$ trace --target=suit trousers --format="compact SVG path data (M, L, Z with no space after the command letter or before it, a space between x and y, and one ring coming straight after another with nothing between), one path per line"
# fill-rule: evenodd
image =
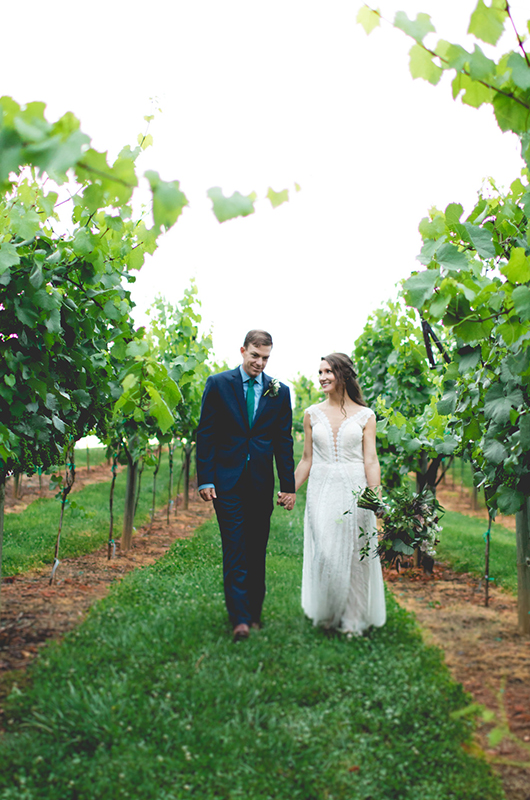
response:
M246 469L232 491L221 493L214 501L216 513L221 534L223 553L223 575L226 607L233 627L242 623L249 624L260 621L262 607L265 594L265 567L266 551L270 529L270 519L273 509L272 492L257 491L252 485L248 471Z

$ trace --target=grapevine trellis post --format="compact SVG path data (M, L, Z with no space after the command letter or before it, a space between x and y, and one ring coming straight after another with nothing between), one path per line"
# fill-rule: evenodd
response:
M530 634L530 497L526 497L522 508L517 512L516 517L517 559L518 587L518 622L521 633L526 634Z

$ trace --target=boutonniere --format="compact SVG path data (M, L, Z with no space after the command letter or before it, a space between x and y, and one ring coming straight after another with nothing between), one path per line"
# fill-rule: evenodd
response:
M280 383L276 378L272 378L267 389L264 393L264 396L269 396L272 398L276 397L279 393L280 387Z

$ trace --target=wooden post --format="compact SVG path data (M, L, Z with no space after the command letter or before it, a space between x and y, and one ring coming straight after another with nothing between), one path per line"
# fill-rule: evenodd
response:
M489 524L487 532L485 534L485 606L488 607L489 605L489 587L490 577L489 573L490 553L491 535L492 517L490 512L489 514Z
M132 541L137 478L139 462L134 460L128 451L127 453L127 472L123 528L121 540L121 550L125 552L131 548Z
M517 562L518 578L518 625L520 633L524 635L530 635L530 530L529 526L530 518L530 497L526 497L522 508L516 515Z
M114 492L118 466L119 446L113 456L112 477L109 498L109 513L110 517L109 526L109 535L107 555L108 560L110 560L115 549L115 543L113 538L114 522L114 513L113 509L114 505Z
M193 446L189 440L184 447L184 478L183 501L183 509L187 510L189 503L189 488L190 476L191 458Z
M2 550L3 542L4 520L5 494L5 484L6 478L5 473L1 473L0 476L0 590L1 592L2 574ZM1 604L0 606L0 614L1 612Z

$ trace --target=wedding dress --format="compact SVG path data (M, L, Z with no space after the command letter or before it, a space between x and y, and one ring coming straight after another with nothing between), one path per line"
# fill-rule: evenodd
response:
M305 613L316 624L360 636L369 626L382 626L386 619L383 577L379 558L374 556L377 543L376 536L370 536L376 529L375 515L370 511L357 508L352 492L367 485L363 457L363 430L373 411L364 408L343 420L335 437L330 421L320 406L311 406L306 411L311 420L313 446L312 463L308 484L304 524L304 545L302 591L302 606ZM360 560L359 551L370 538L370 556Z

